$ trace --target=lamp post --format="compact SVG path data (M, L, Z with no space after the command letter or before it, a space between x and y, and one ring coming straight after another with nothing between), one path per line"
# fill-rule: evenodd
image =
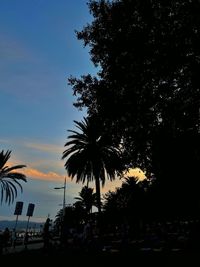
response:
M62 218L63 216L63 220L64 222L64 217L65 213L64 215L65 211L65 199L66 185L66 178L65 176L64 182L64 186L60 187L54 187L54 189L64 189L63 200L63 215Z

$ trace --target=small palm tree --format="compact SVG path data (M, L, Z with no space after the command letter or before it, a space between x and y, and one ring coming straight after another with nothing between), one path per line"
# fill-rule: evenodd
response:
M91 207L96 205L96 195L97 194L93 193L93 188L89 188L88 186L84 186L79 193L79 197L76 197L74 198L79 201L76 202L82 203L81 204L84 208L86 212L86 214L87 214L91 213L92 209L93 208Z
M87 117L89 118L84 118L84 120L80 122L74 121L76 127L81 131L79 132L71 130L68 131L74 134L68 136L69 141L65 145L67 148L63 153L62 159L66 159L65 168L72 179L76 176L76 182L86 182L95 181L96 191L96 195L97 205L99 213L101 212L101 205L100 182L101 182L103 187L105 183L106 178L111 180L111 181L115 179L116 175L120 175L122 170L121 165L121 154L119 148L113 145L110 138L109 138L103 134L103 129L98 122L94 117Z
M21 193L23 191L22 186L19 181L23 181L26 182L26 177L24 174L16 172L14 172L14 170L24 168L22 167L26 167L26 165L18 165L10 167L6 166L5 165L10 157L11 153L9 150L4 153L4 151L3 149L0 153L0 176L1 196L1 202L2 204L4 198L5 200L5 202L9 204L14 201L14 200L17 196L17 186L21 189Z

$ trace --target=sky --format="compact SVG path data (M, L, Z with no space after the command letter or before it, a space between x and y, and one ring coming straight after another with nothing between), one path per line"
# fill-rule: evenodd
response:
M12 150L11 157L9 161L10 165L24 164L28 166L22 171L27 177L27 183L22 183L23 193L18 192L18 196L12 205L0 205L0 219L15 219L14 212L16 201L24 201L23 212L19 219L26 219L26 212L29 203L35 203L35 208L31 221L44 221L49 215L52 220L61 207L64 193L63 189L57 190L53 187L63 187L64 179L67 176L66 197L66 204L72 204L83 184L77 184L68 177L61 157L68 134L67 129L74 129L74 120L80 121L86 113L76 109L73 105L76 99L73 95L72 88L68 85L67 80L71 75L77 77L86 73L95 74L96 70L91 62L88 49L83 47L83 42L77 40L75 30L80 30L92 20L86 0L0 0L0 131L0 150ZM104 193L108 190L120 185L119 180L112 184L108 182L102 192Z

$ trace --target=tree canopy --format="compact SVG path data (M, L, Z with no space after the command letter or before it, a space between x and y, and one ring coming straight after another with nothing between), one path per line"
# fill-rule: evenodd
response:
M198 196L200 153L200 74L200 2L184 0L164 1L140 0L92 1L88 3L89 9L94 18L92 22L84 27L82 31L77 32L77 38L83 41L85 46L89 46L92 63L98 68L98 73L95 77L87 74L78 78L70 76L69 81L77 98L74 104L77 108L87 108L88 115L94 114L100 118L104 124L103 128L115 141L120 143L124 153L123 158L126 167L140 167L149 178L157 177L157 199L164 199L173 206L175 202L182 203L182 209L191 213L192 209L197 211L200 207ZM167 200L170 192L171 201Z
M159 164L154 164L160 156L161 151L158 151L157 146L168 142L172 148L176 140L182 138L183 142L192 139L199 143L199 129L200 117L199 113L200 101L200 80L199 76L200 66L200 19L199 15L200 9L200 1L179 0L173 1L129 0L107 1L89 1L89 8L94 18L91 24L86 25L77 35L78 39L83 40L85 45L89 46L92 63L99 67L98 75L93 78L90 74L77 78L71 77L69 81L73 88L74 94L78 96L75 106L79 108L86 107L89 114L97 113L103 119L106 129L114 135L116 140L123 142L128 161L131 165L156 173ZM199 151L192 149L188 153L198 153L199 158Z

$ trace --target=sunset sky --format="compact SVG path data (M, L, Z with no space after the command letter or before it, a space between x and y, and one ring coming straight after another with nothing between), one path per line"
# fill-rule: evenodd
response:
M10 164L24 164L28 167L23 171L27 176L27 184L23 183L23 194L19 193L18 197L12 206L0 205L0 219L7 218L11 220L16 218L13 214L16 201L24 201L23 215L20 219L25 219L28 203L35 203L33 221L44 221L48 215L53 219L61 206L63 195L63 190L55 190L54 187L63 186L64 179L66 172L61 157L68 134L67 129L72 129L74 125L73 120L81 120L84 114L73 107L75 99L72 95L72 90L67 83L67 78L71 75L78 77L83 74L95 73L95 69L89 58L88 49L83 48L83 43L76 39L74 30L81 30L84 25L92 20L85 0L0 0L0 7L0 126L0 150L12 150ZM82 185L67 179L66 198L66 204L72 203L80 190ZM104 192L112 185L107 183ZM118 186L122 182L118 181L112 187Z

